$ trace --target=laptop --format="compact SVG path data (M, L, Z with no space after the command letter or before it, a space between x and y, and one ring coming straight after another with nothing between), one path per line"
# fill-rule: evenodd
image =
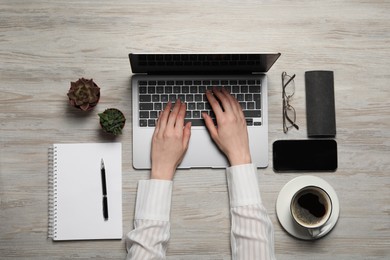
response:
M266 73L279 57L281 53L201 53L197 54L175 53L130 53L129 58L133 75L131 79L132 90L133 132L133 168L138 169L150 169L151 140L159 113L170 100L173 104L179 98L187 104L187 111L185 121L192 121L191 136L188 149L181 163L177 168L224 168L230 165L228 160L212 140L201 116L202 111L216 118L205 96L205 91L215 86L225 88L238 99L246 117L252 161L258 168L264 168L268 166L268 113L267 90L267 78Z

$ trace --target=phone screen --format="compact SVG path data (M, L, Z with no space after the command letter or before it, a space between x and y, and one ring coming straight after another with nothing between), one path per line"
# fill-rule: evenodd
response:
M336 141L331 139L321 140L315 139L317 140L278 140L273 143L273 166L274 170L279 172L288 171L335 171L338 165L337 156L337 145Z

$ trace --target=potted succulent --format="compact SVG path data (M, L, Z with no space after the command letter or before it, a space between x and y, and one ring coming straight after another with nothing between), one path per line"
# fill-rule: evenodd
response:
M90 110L97 105L100 98L100 89L92 79L81 78L75 82L71 82L71 85L67 95L69 99L69 103L73 106L84 111Z
M126 119L123 114L119 109L113 108L108 108L103 112L98 114L100 118L100 124L103 130L108 133L115 135L120 135L125 124Z

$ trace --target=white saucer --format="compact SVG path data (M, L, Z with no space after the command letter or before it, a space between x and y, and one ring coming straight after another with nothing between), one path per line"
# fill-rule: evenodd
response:
M336 193L332 186L324 180L318 177L312 176L300 176L289 181L281 190L278 196L276 204L276 212L280 223L285 230L291 235L297 238L305 240L311 240L320 238L324 236L330 232L336 224L339 216L339 201ZM306 186L317 186L321 188L326 191L329 195L332 201L333 206L331 215L325 228L321 233L321 234L314 238L309 235L308 230L298 225L293 219L290 212L290 204L294 194L299 190Z

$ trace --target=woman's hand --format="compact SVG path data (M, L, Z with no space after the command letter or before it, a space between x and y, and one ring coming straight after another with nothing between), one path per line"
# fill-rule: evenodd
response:
M186 110L186 105L179 100L177 100L171 112L172 105L170 101L160 115L152 138L152 149L151 156L152 160L151 179L155 179L172 180L174 176L177 167L183 158L188 146L191 133L191 123L187 123L184 127L184 121Z
M214 124L210 116L206 113L202 114L206 125L212 138L219 148L227 157L231 165L231 166L251 163L251 157L250 153L247 129L246 121L240 105L237 100L224 89L220 90L214 87L212 94L211 91L207 91L206 95L213 110L216 116L217 124L217 128Z

